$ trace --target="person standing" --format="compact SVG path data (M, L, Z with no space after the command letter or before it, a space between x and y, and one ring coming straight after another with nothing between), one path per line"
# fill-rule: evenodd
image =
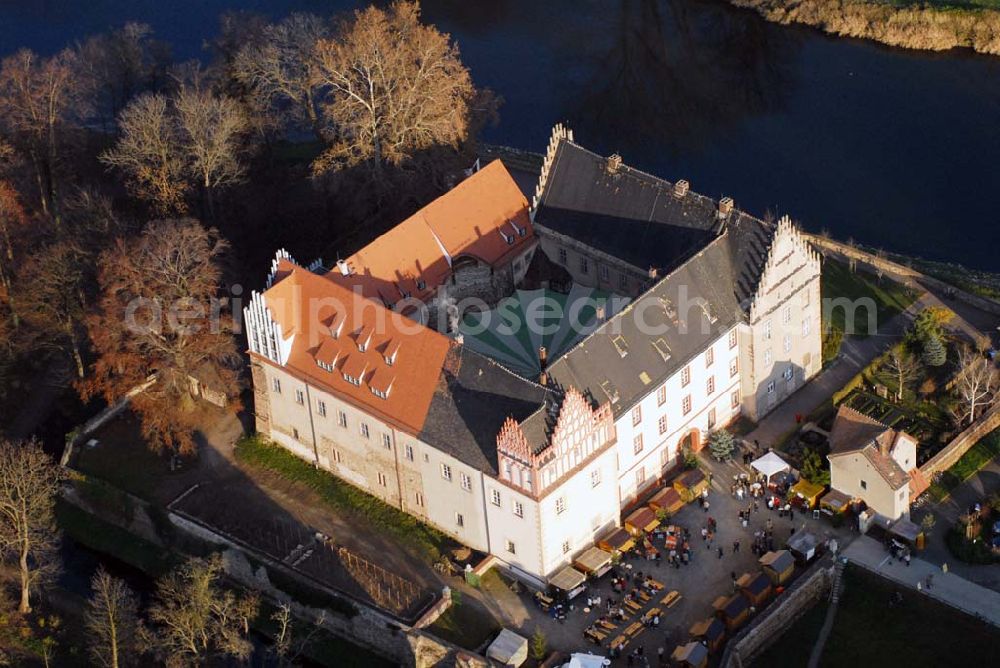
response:
M720 545L717 549L718 559L722 559L724 555L724 553L723 549Z

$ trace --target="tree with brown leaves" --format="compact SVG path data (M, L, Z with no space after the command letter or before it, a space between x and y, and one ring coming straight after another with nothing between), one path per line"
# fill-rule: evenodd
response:
M96 665L112 668L134 665L137 647L138 619L138 601L135 595L124 581L109 574L101 566L91 579L92 596L88 603L84 621L88 634L87 638L91 657Z
M246 661L252 652L252 646L248 638L250 621L258 614L259 602L254 594L239 595L221 586L222 566L221 557L216 555L207 560L192 559L158 581L155 600L148 611L153 627L145 631L145 640L150 649L169 666L201 665L213 657L230 657Z
M81 77L78 77L76 55L68 49L48 58L42 58L29 50L23 49L4 59L0 65L0 125L10 141L30 160L34 170L42 211L58 222L59 173L64 160L69 130L83 107Z
M419 8L416 3L396 2L386 10L376 7L358 11L340 23L334 37L317 41L315 80L327 93L321 105L324 134L328 147L314 163L314 173L321 174L341 168L365 164L373 176L380 176L384 165L402 166L421 152L442 147L458 150L468 139L479 95L468 70L460 60L458 49L449 36L421 22Z
M4 558L15 560L20 583L19 613L31 612L31 591L38 583L52 574L57 565L58 530L55 524L54 506L62 471L43 450L38 440L19 442L0 440L0 545Z
M229 246L214 229L207 229L193 219L154 221L136 239L120 240L100 257L98 276L100 294L97 312L87 319L87 327L97 358L90 377L79 385L84 399L102 394L110 403L155 379L149 386L132 397L131 407L139 414L148 444L155 450L175 450L185 454L193 452L194 414L190 379L208 373L220 379L223 390L231 395L230 405L236 410L240 384L238 369L241 365L228 315L228 303L218 299L222 278L221 258Z

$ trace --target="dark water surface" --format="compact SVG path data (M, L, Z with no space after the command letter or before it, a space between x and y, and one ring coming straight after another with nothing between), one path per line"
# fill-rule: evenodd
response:
M936 54L895 50L864 42L830 38L812 30L772 25L714 0L488 0L424 0L424 16L455 36L478 84L490 86L504 97L500 125L487 131L486 140L542 151L553 122L568 121L580 142L603 153L620 152L629 163L669 179L688 178L696 190L713 196L730 195L751 212L789 213L810 228L894 250L1000 271L1000 169L1000 59L959 52ZM326 13L363 4L354 1L278 0L0 0L0 53L22 46L50 52L73 40L131 19L150 22L159 38L172 42L176 59L207 56L201 45L216 31L218 14L237 7L277 17L296 10Z

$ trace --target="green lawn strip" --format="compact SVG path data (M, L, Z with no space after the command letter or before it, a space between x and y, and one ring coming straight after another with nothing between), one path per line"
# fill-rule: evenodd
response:
M430 562L437 560L443 550L452 542L447 536L413 517L352 486L329 473L315 468L279 446L273 444L258 436L242 438L237 444L235 452L238 460L250 466L274 472L284 478L303 485L314 491L325 504L336 511L353 514L378 531L392 536L413 549Z
M929 492L932 498L939 501L944 499L958 486L967 479L978 472L981 468L1000 455L1000 429L993 431L975 444L957 461L934 482L930 485Z
M917 295L905 286L886 277L879 281L876 276L860 270L852 272L846 264L828 258L824 261L821 278L821 291L824 300L845 298L853 302L860 299L870 298L876 306L876 324L887 322L915 301ZM846 312L844 308L838 307L831 310L824 308L824 317L829 317L829 322L823 322L824 328L829 326L841 331L845 331ZM858 308L855 313L856 319L853 335L863 338L873 333L868 331L868 313L866 308Z
M466 649L475 651L500 630L500 625L489 611L478 601L467 596L456 596L457 601L434 622L427 630L437 636Z

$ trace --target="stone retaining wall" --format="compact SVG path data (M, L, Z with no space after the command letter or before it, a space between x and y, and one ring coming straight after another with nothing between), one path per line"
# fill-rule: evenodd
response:
M831 557L825 557L811 567L809 571L798 578L793 584L727 643L726 648L719 665L725 668L740 668L750 665L754 658L759 655L778 640L783 632L792 626L794 622L813 606L831 588L833 576L833 563ZM793 648L794 651L807 654L806 648Z
M996 405L988 412L980 417L976 422L953 439L940 451L920 467L921 473L929 479L935 474L946 470L956 463L969 449L984 437L1000 426L1000 405Z

